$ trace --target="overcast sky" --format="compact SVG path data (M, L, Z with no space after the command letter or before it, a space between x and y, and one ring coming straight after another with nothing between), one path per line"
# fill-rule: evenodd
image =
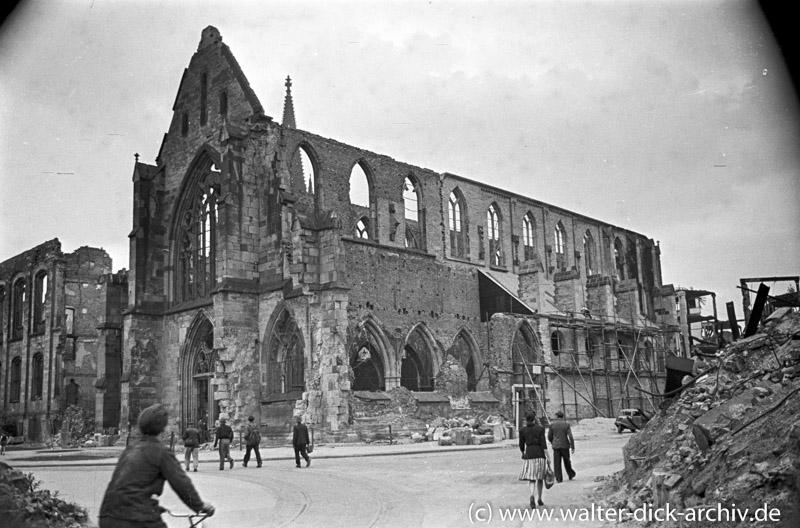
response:
M197 48L202 29L215 25L238 61L269 116L281 120L285 77L290 74L298 128L440 172L449 172L532 197L660 240L664 284L717 291L720 312L733 299L741 318L740 277L800 274L800 141L797 97L780 51L757 3L751 1L633 2L512 1L280 2L42 0L23 2L0 28L0 261L57 236L66 252L84 245L104 247L114 259L114 269L128 268L128 235L132 228L132 175L135 152L143 162L154 164L183 72ZM775 285L772 293L784 293L785 285Z

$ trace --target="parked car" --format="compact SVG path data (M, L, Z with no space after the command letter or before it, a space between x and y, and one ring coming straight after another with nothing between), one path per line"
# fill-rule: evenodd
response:
M615 421L615 425L619 434L621 434L626 428L634 432L635 432L643 428L650 418L641 409L635 408L628 408L626 409L622 409Z

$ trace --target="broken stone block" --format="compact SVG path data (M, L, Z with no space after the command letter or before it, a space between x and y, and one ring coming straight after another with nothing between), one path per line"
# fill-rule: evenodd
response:
M672 473L667 475L664 479L663 483L666 488L671 489L678 485L677 484L681 482L682 478L681 474Z
M692 432L694 437L695 442L700 450L704 453L712 446L714 445L715 441L710 432L705 426L695 423L692 428Z
M439 446L452 446L453 444L453 440L451 437L447 436L443 436L439 438L438 442Z
M471 429L465 428L463 429L455 429L451 430L451 436L455 445L470 445L471 443L472 433Z

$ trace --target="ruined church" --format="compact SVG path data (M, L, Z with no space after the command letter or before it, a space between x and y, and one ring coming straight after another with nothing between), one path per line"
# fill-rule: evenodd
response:
M635 386L657 393L665 377L665 358L679 350L673 287L662 285L659 245L644 235L483 183L450 173L438 173L306 131L296 121L289 78L280 123L268 115L218 30L207 26L181 80L161 147L152 165L136 158L127 304L123 319L122 367L119 379L120 429L129 431L141 409L159 400L170 407L175 431L194 421L210 425L223 415L237 425L253 414L266 434L285 432L296 414L331 439L345 439L381 425L381 418L393 411L396 427L411 427L433 416L503 415L512 422L531 407L544 416L560 410L570 419L613 415L623 407L651 408L657 403Z

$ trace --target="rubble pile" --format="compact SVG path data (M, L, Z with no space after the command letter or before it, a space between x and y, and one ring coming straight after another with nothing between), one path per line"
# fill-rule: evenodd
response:
M489 443L493 443L495 439L503 439L505 436L503 420L500 416L490 415L470 418L437 418L428 425L427 433L415 441L436 441L441 445L477 445Z
M798 503L800 482L800 314L785 311L771 316L758 334L735 342L711 357L706 357L698 375L684 380L684 388L669 406L651 419L643 430L632 438L624 448L625 469L611 477L598 489L596 495L604 506L634 513L648 507L659 508L667 505L691 519L702 519L701 511L715 510L707 522L691 522L696 526L800 526ZM630 523L646 526L666 524L640 516ZM671 525L680 526L681 518Z
M79 528L89 526L89 517L86 510L74 504L62 500L48 490L41 489L38 482L34 480L33 475L14 470L5 463L0 462L0 510L1 514L0 525L21 528Z

